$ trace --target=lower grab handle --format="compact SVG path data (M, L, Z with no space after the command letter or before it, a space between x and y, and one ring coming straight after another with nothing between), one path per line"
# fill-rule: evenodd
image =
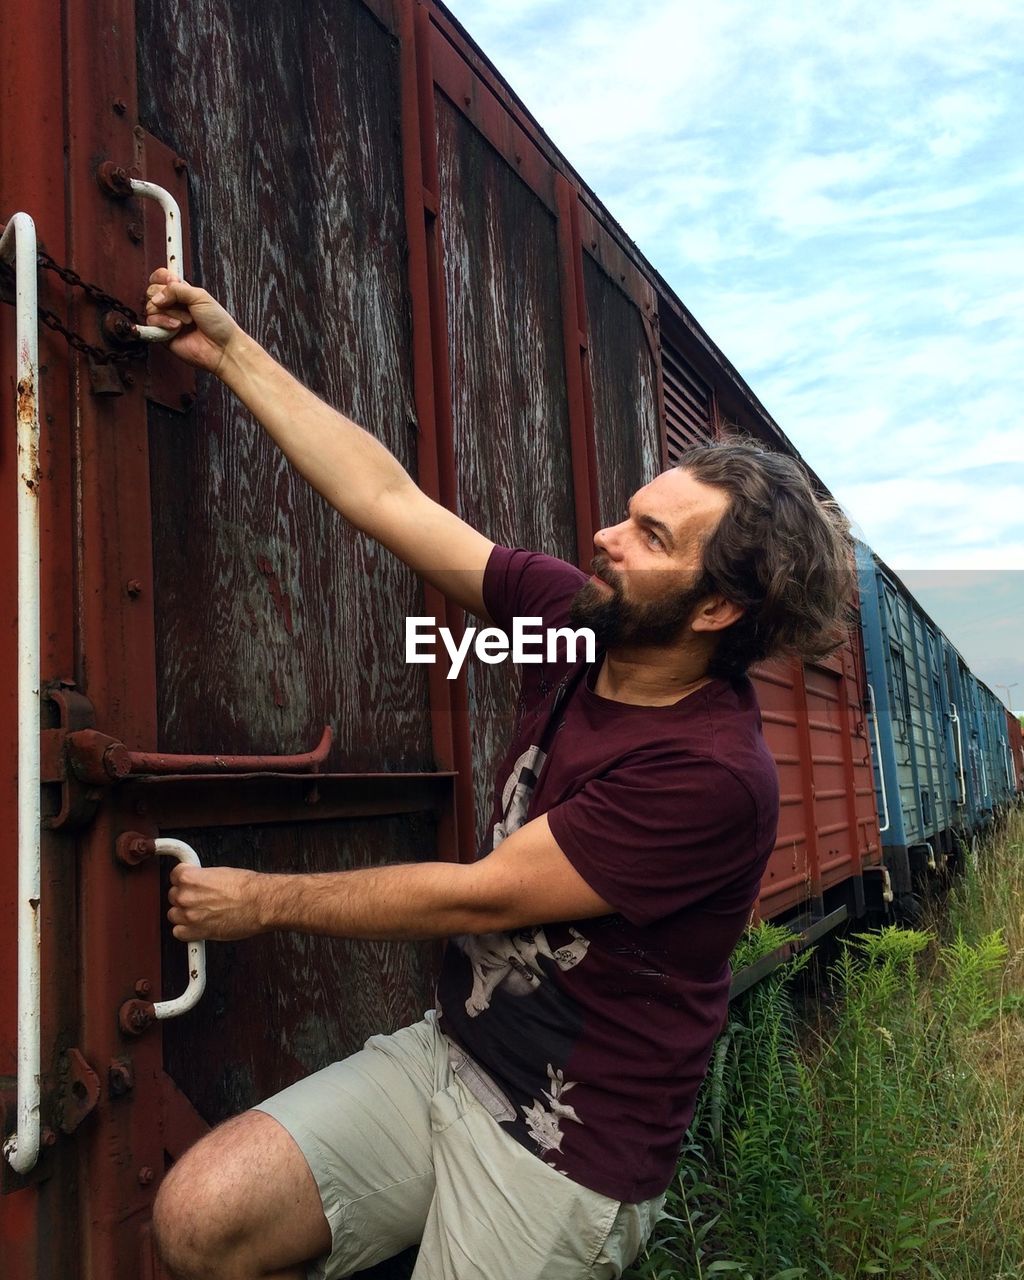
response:
M188 955L188 981L184 992L175 998L156 1002L133 999L124 1003L119 1010L119 1023L123 1032L129 1035L141 1035L154 1021L165 1020L183 1015L193 1009L203 995L206 984L206 955L205 942L201 940L186 943ZM154 855L164 855L194 866L201 866L200 859L194 849L183 841L171 838L160 838L153 840L131 833L126 833L118 839L117 857L128 865L136 865Z

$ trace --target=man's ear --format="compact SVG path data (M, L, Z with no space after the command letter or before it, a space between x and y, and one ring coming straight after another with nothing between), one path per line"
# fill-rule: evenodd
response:
M722 630L732 625L742 617L745 611L742 607L720 595L706 597L693 615L690 625L692 630L700 632L713 632Z

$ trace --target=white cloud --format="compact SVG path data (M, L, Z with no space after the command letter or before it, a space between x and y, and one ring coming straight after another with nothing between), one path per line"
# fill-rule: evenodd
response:
M1024 189L1024 150L1019 139L1024 93L1017 58L1024 34L1024 11L1016 0L945 0L884 6L859 0L824 5L726 0L714 5L647 0L628 5L598 0L586 7L540 0L512 6L492 0L452 0L452 8L570 160L682 298L818 473L858 515L869 538L890 563L1024 567L1024 359L1024 244L1018 224Z

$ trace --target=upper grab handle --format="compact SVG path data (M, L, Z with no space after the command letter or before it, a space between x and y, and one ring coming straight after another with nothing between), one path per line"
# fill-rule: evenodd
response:
M180 279L183 267L183 253L180 208L171 193L156 184L137 179L130 179L131 194L156 201L164 211L165 221L165 241L167 253L167 269ZM176 335L173 331L153 325L134 325L133 336L139 340L149 342L166 342Z

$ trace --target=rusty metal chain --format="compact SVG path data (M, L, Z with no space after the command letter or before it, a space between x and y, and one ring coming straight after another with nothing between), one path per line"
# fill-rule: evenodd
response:
M72 348L99 364L125 363L140 358L145 350L141 344L121 350L110 350L90 344L86 339L66 326L55 312L45 308L39 308L39 319L42 324L63 336ZM86 281L72 268L59 265L45 250L37 249L37 257L40 268L53 272L70 287L80 289L88 299L103 309L118 313L134 325L139 321L133 309L97 286ZM8 263L0 263L0 300L13 303L14 270ZM0 224L0 234L4 228Z

